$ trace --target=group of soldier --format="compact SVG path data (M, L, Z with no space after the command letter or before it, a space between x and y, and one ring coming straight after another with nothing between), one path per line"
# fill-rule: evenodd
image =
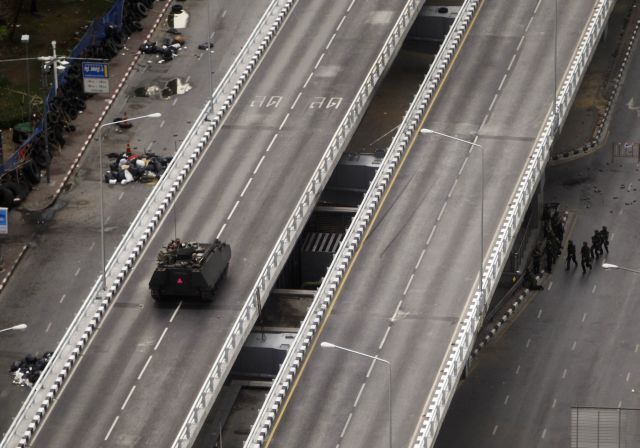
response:
M581 251L581 267L584 275L587 269L592 270L592 261L599 258L604 252L609 253L609 233L606 226L603 226L601 230L596 229L593 236L591 238L591 247L585 240L582 244ZM567 246L566 269L568 271L570 267L572 261L577 269L578 264L576 258L576 246L570 239Z

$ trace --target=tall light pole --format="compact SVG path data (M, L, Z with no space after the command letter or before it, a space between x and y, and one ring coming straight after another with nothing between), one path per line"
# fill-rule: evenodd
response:
M481 199L480 222L480 275L479 286L484 308L485 305L484 300L483 273L484 251L483 241L484 211L484 148L480 145L476 143L430 129L426 128L422 128L420 131L421 134L434 134L457 141L476 147L480 149L481 163Z
M557 47L558 25L558 2L559 1L555 0L555 17L554 24L555 28L554 33L554 75L553 90L554 120L554 134L555 134L559 125L559 121L557 103Z
M106 263L105 254L104 231L104 200L103 195L102 162L102 132L103 128L125 122L129 122L146 118L157 118L163 115L160 113L153 113L151 114L145 115L112 122L101 125L99 129L99 142L98 179L100 186L100 199L99 203L100 209L101 239L101 250L102 272L102 289L105 294L106 292Z
M608 263L604 263L603 262L602 267L607 270L609 269L614 270L621 270L630 272L638 274L640 274L640 270L633 269L616 265L614 264Z
M350 353L371 359L379 361L383 363L387 366L388 370L388 397L389 427L389 448L392 448L392 380L391 363L387 360L351 349L334 344L329 342L324 341L320 344L322 348L329 348L338 349Z
M23 34L21 37L21 42L25 44L26 52L26 57L25 61L26 65L27 89L28 105L28 114L29 112L28 119L29 123L33 122L32 121L31 95L30 88L30 84L29 61L29 52L28 52L30 36L27 34Z
M27 328L27 324L23 324L18 324L8 328L0 329L0 333L2 332L11 331L16 330L14 331L19 331L24 330Z

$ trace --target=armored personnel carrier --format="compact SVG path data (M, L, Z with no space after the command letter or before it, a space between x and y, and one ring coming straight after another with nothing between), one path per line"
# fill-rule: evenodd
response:
M165 300L183 300L193 299L205 301L211 301L218 282L226 275L231 255L231 250L229 245L216 239L212 244L193 242L184 243L178 239L174 239L158 253L157 266L149 282L152 298L158 301Z

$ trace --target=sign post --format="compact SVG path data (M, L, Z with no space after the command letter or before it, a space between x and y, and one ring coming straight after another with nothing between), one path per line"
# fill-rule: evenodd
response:
M109 93L109 72L107 63L95 62L82 62L83 87L85 93Z
M0 234L8 234L8 208L4 207L0 207Z

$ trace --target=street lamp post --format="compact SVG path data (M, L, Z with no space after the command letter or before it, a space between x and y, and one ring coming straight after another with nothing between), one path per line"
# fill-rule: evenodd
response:
M614 264L608 263L604 263L603 262L602 267L607 270L609 269L614 270L621 270L630 272L638 274L640 274L640 270L633 269L616 265Z
M0 333L3 332L15 330L15 331L19 331L24 330L27 328L27 324L23 324L25 323L21 324L18 324L8 328L0 329Z
M21 36L21 42L25 44L26 52L26 57L25 61L26 65L27 89L28 105L28 114L29 112L28 119L29 123L33 122L32 121L31 95L30 88L30 84L29 61L29 43L30 37L27 33Z
M125 122L129 122L146 118L157 118L162 116L161 113L154 113L145 115L112 122L101 125L99 129L99 142L98 179L100 186L100 199L99 203L100 209L101 239L101 250L102 272L102 289L106 294L106 265L105 254L104 231L104 200L103 195L102 162L102 132L103 128Z
M389 448L392 448L392 380L391 363L387 360L351 349L334 344L329 342L324 341L320 344L322 348L330 348L337 349L351 353L357 355L382 362L387 366L388 370L388 397L389 427Z
M430 129L426 128L422 128L420 131L421 134L434 134L457 141L476 147L480 148L481 164L481 194L480 227L480 275L479 284L482 303L484 308L485 304L484 290L483 283L483 269L484 253L483 238L484 230L483 232L484 220L484 147L476 143Z

